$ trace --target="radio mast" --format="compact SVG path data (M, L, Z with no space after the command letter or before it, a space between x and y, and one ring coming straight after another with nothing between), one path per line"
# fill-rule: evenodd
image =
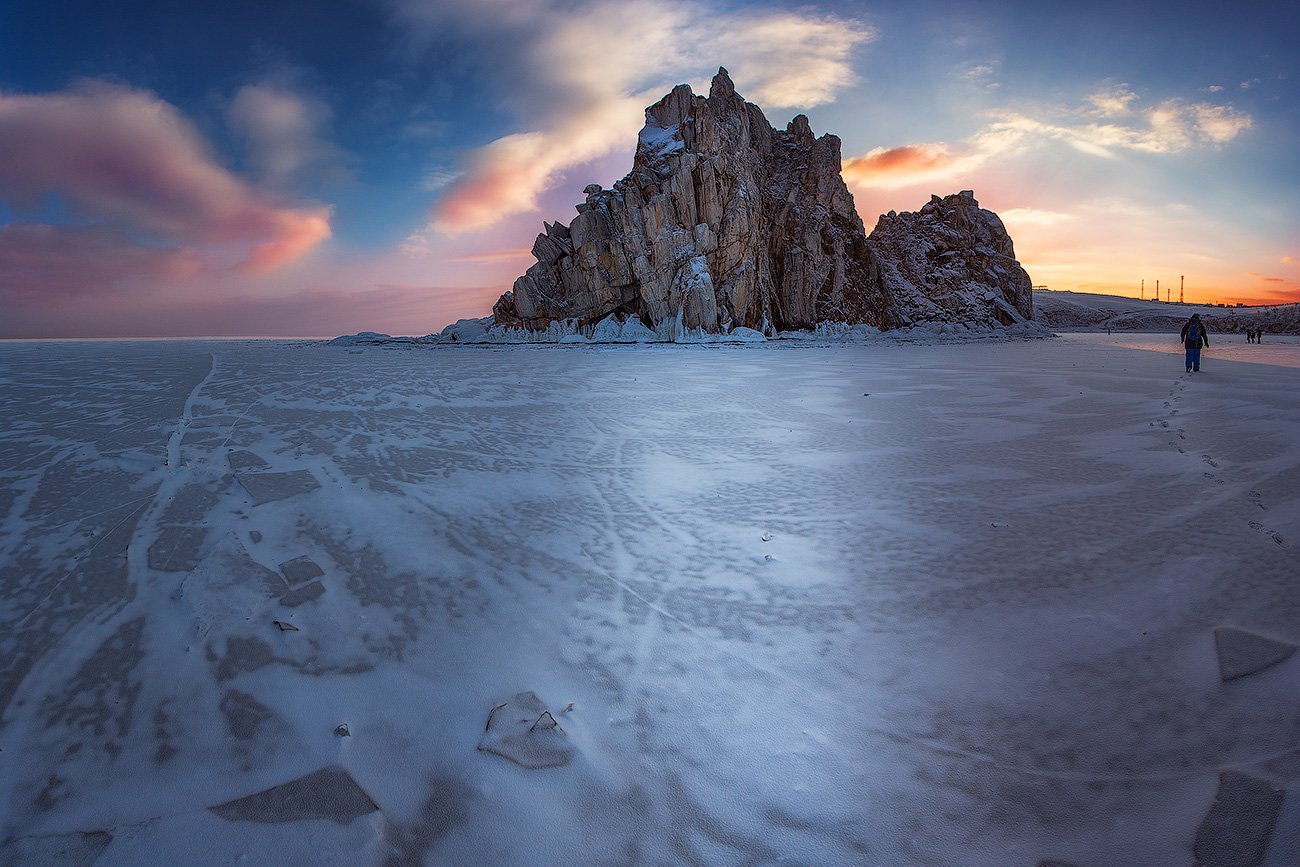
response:
M1140 300L1144 300L1144 285L1145 281L1142 278L1140 288Z
M1180 274L1180 304L1182 304L1184 296L1183 295L1183 285L1184 277Z

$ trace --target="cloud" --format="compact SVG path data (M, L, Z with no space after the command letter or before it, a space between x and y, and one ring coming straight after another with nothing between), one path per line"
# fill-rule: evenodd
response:
M532 250L527 248L517 248L515 249L503 249L464 254L450 257L447 261L463 263L488 263L528 261L532 260Z
M157 261L196 262L200 247L217 258L230 258L242 269L261 272L294 261L330 235L330 208L322 205L291 206L268 192L259 190L222 166L194 125L173 106L148 92L100 82L84 81L60 92L29 95L0 93L0 196L19 216L43 217L52 199L64 205L72 218L104 229L95 235L59 230L44 236L49 244L57 237L84 250L90 244L121 247L112 262L140 264L139 277L186 273L188 268L154 270Z
M927 144L907 145L890 149L876 148L863 155L843 160L842 173L847 185L889 189L910 186L930 180L951 176L978 165L985 158L968 147L964 153L956 152L943 142Z
M1071 221L1075 217L1065 213L1032 208L1013 208L1003 210L998 214L1005 224L1010 230L1022 226L1053 226L1063 222Z
M851 186L863 189L893 189L941 180L957 180L994 158L1001 159L1052 143L1062 144L1099 158L1114 159L1122 153L1175 154L1201 147L1216 147L1231 141L1253 125L1251 116L1230 106L1170 99L1148 107L1136 106L1137 96L1122 86L1087 96L1084 106L1072 110L1043 111L1039 117L1018 110L990 114L990 121L967 140L956 143L922 143L873 150L844 161L844 177Z
M322 212L283 212L276 214L272 239L254 246L239 267L248 273L261 274L276 270L298 260L320 243L332 236L328 211Z
M1131 113L1130 104L1137 99L1137 95L1128 89L1126 85L1119 85L1088 96L1087 101L1093 105L1097 113L1103 117L1116 117L1125 116Z
M723 9L691 0L541 0L527 4L495 0L471 4L417 0L399 0L393 8L400 22L431 38L452 33L471 40L491 41L505 68L495 70L513 91L506 99L517 111L525 128L491 142L468 156L465 177L450 185L432 210L432 228L445 234L485 228L510 215L536 209L539 195L558 181L565 170L629 146L643 122L643 108L677 83L704 84L720 64L726 65L746 96L767 108L808 107L827 102L854 79L850 61L853 50L877 37L874 29L854 20L807 11Z
M55 226L38 223L24 222L0 226L0 298L7 304L23 299L64 300L121 288L138 288L155 282L172 283L192 279L204 269L203 261L195 252L188 250L160 249L137 244L123 233L112 228L93 226Z
M430 192L436 192L445 188L462 177L464 173L460 170L444 168L435 168L429 170L421 177L420 184L421 189Z
M596 159L633 137L641 122L643 103L635 99L610 99L574 116L550 130L509 135L492 142L473 155L462 180L454 183L440 200L435 210L435 231L454 233L491 226L507 215L536 210L538 194L552 185L564 169Z
M247 143L250 162L265 181L279 188L286 188L312 174L321 174L334 180L348 177L342 166L345 152L322 137L322 132L329 124L332 113L323 101L307 98L283 86L263 83L247 85L239 90L227 108L227 122L231 129Z

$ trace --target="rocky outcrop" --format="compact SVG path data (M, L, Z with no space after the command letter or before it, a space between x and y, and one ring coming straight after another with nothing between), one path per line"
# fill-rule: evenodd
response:
M609 317L638 317L651 328L674 319L681 327L718 331L747 326L764 332L813 327L822 322L864 323L887 328L939 319L984 324L1019 322L1031 315L1030 280L1015 260L1011 241L995 214L981 209L969 192L930 201L918 214L887 214L869 239L840 172L840 140L832 134L815 137L805 116L799 115L782 130L772 128L759 108L738 96L725 69L720 69L705 99L683 84L647 110L631 173L608 190L591 184L571 224L545 223L531 250L537 261L492 308L496 324L539 331L562 319L587 324Z
M883 214L869 237L869 244L879 265L882 284L904 325L922 321L947 320L991 324L989 317L1006 326L1032 318L1032 288L1030 278L1016 260L1012 241L996 213L980 208L971 190L941 198L936 195L917 212Z

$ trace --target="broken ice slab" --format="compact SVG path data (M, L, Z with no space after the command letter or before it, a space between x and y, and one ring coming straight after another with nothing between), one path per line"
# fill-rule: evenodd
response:
M292 608L313 600L324 594L326 587L319 581L314 581L295 589L280 598L281 605Z
M237 450L229 453L228 458L229 463L232 469L236 470L249 469L263 469L269 467L268 463L259 456L252 452L245 450Z
M304 555L280 564L279 569L289 583L295 586L323 575L324 571L309 557Z
M1193 848L1196 867L1259 867L1263 864L1284 798L1284 792L1269 782L1234 771L1221 772L1214 802L1197 831Z
M497 754L529 769L537 769L564 766L572 760L574 750L554 716L534 692L519 692L507 702L495 706L489 713L486 729L478 745L479 750Z
M272 823L320 819L327 819L345 826L359 817L378 810L378 806L341 766L332 765L302 777L252 795L209 808L211 812L227 820Z
M1297 646L1233 627L1219 627L1214 630L1221 680L1226 681L1256 673L1283 661L1295 652Z
M296 470L287 472L265 472L261 473L239 472L235 476L253 500L254 505L261 505L265 503L289 498L310 492L320 487L320 484L311 473L305 470Z

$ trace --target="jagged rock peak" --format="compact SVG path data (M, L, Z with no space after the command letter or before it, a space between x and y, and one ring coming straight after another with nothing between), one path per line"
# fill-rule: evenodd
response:
M832 134L815 137L807 117L799 114L782 130L772 128L760 108L739 96L726 69L720 67L705 98L681 84L647 109L631 172L608 190L591 183L570 225L545 223L532 248L536 262L492 308L498 324L541 330L560 319L589 323L609 316L638 318L651 327L675 322L678 327L724 331L743 326L765 331L812 327L823 321L863 323L885 328L948 315L987 323L1028 318L1028 277L1014 260L1011 243L996 215L980 209L969 191L930 202L917 213L884 217L869 241L840 172L840 140ZM962 254L963 269L956 269L955 254Z
M719 97L728 97L736 95L735 87L726 68L720 66L718 72L712 79L709 94L709 99L713 99Z

